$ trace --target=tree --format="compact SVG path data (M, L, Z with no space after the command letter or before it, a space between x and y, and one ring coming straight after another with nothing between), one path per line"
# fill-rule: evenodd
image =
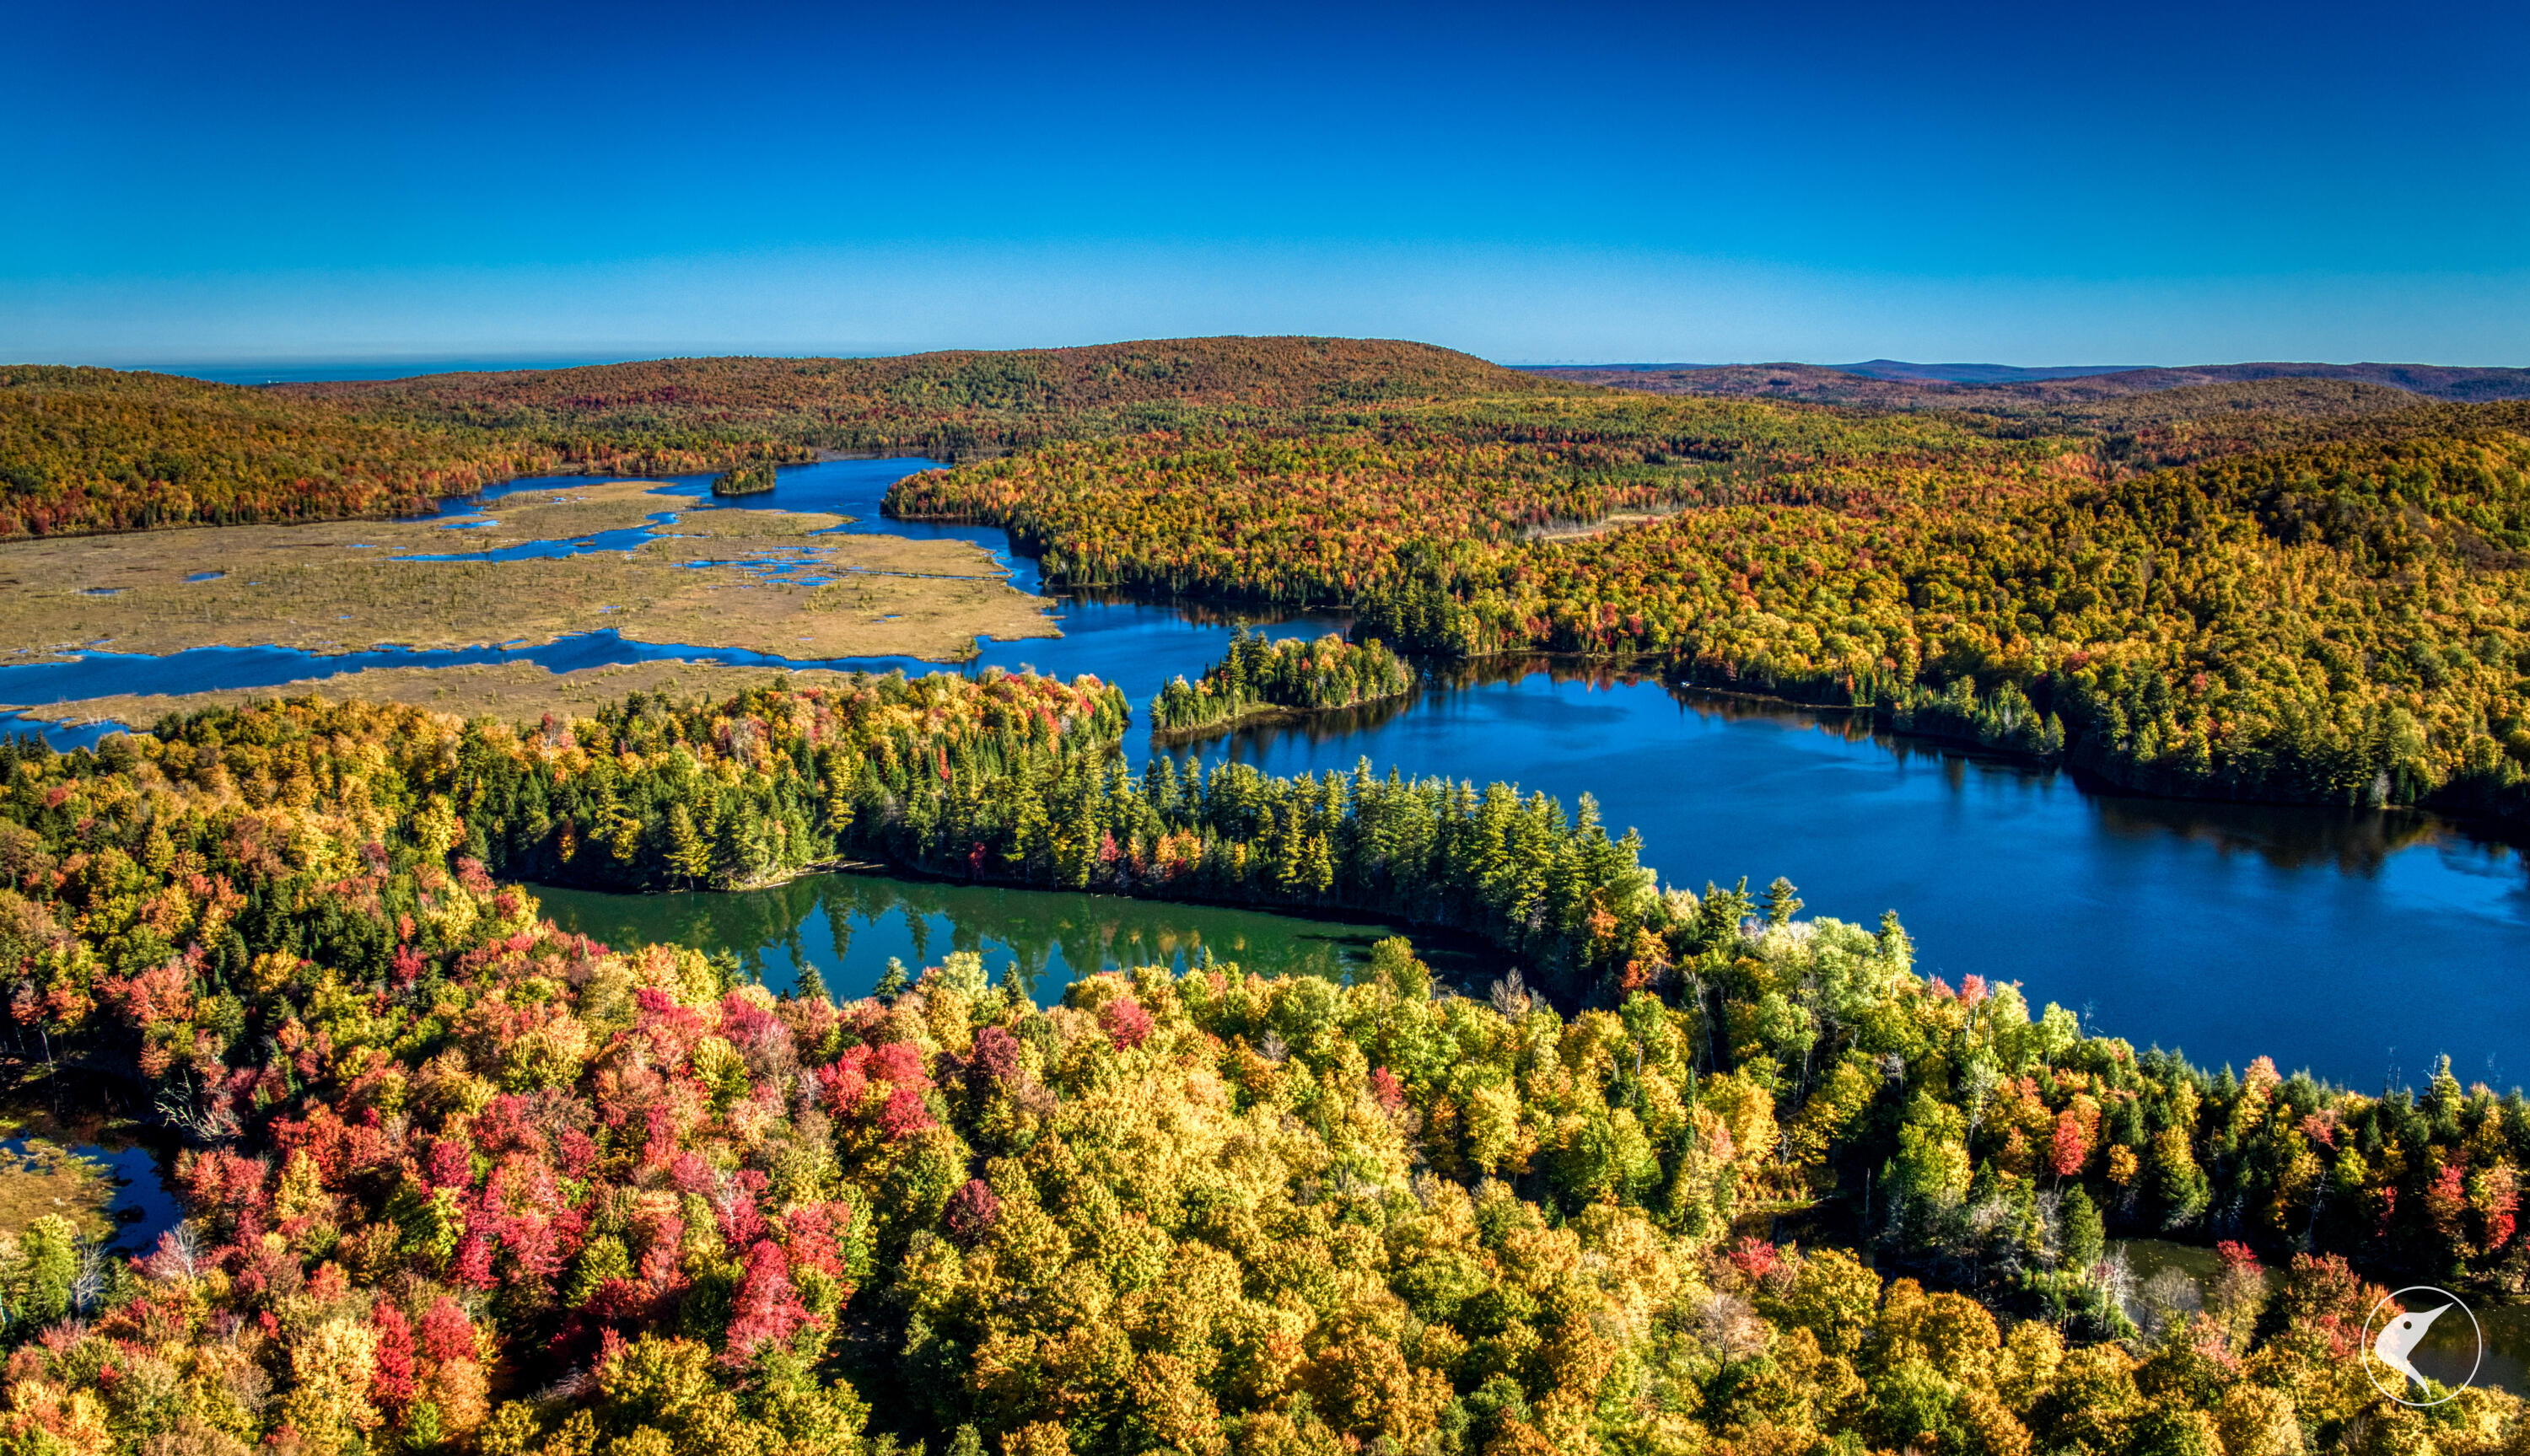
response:
M2100 1213L2084 1188L2077 1182L2065 1192L2060 1207L2060 1214L2062 1222L2064 1263L2084 1276L2101 1261L2105 1251L2105 1229Z
M671 807L669 822L670 864L688 886L701 883L709 877L712 867L711 845L697 830L687 806L682 802Z
M1795 888L1788 878L1779 876L1771 882L1764 892L1762 903L1768 925L1780 927L1788 924L1804 903L1797 895Z

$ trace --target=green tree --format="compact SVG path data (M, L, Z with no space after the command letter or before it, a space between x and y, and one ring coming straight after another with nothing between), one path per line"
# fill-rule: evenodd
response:
M686 804L678 803L672 807L669 818L670 865L690 886L708 879L712 865L711 846L699 833Z
M1788 878L1777 876L1767 888L1761 900L1768 925L1780 927L1788 924L1805 903L1797 895L1795 888Z
M2099 1211L2083 1187L2077 1182L2064 1193L2060 1212L2063 1234L2063 1263L2084 1275L2101 1261L2105 1251L2105 1229Z

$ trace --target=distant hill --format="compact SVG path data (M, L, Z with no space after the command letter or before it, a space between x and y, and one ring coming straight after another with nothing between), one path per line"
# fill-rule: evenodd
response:
M0 538L138 529L161 525L248 523L412 513L517 474L563 463L554 456L475 431L419 428L351 415L332 407L250 389L163 374L49 365L0 366Z
M1877 358L1863 363L1828 366L1842 371L1885 379L1972 384L2010 384L2122 372L2144 366L2113 365L2028 367L1972 363L1923 364Z
M1556 391L1565 384L1442 348L1408 342L1291 337L1225 337L1008 351L961 351L876 358L708 357L668 359L570 368L273 386L271 393L417 424L461 424L515 432L566 451L642 448L684 453L729 443L774 443L805 449L914 449L955 453L1162 424L1189 409L1272 410Z
M2530 368L2482 368L2410 364L2260 362L2175 367L2142 366L2062 366L2038 368L1978 364L1919 364L1875 359L1861 364L1830 366L1800 364L1537 366L1527 372L1572 382L1656 392L1792 399L1815 403L1902 407L1968 408L2047 407L2180 388L2287 379L2334 380L2393 389L2424 398L2459 402L2485 402L2530 398Z

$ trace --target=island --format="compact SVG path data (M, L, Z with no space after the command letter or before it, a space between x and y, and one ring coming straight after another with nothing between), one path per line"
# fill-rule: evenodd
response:
M1269 639L1242 625L1233 638L1226 655L1190 685L1182 674L1162 688L1150 707L1154 741L1182 740L1224 732L1254 722L1297 718L1404 696L1416 687L1414 669L1377 639L1351 643L1332 632L1313 641Z

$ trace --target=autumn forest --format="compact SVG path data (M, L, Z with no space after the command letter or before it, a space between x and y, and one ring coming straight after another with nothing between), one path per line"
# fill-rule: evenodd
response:
M1865 925L1806 913L1798 886L1643 863L1643 841L1597 804L1425 771L1297 773L1133 748L1407 698L1453 666L1538 653L1830 709L2159 795L2530 816L2530 404L2428 401L2378 383L2251 379L2075 401L1653 392L1505 369L1428 347L1327 340L1200 341L868 360L713 359L254 390L96 369L0 368L0 538L400 515L526 472L693 471L759 495L779 464L858 452L932 455L886 496L894 517L1005 526L1051 585L1246 612L1340 609L1348 631L1280 639L1239 629L1217 662L1138 703L1102 678L999 671L801 674L727 694L635 691L525 722L303 694L183 714L72 750L0 740L0 1057L25 1089L129 1102L166 1138L184 1219L145 1251L117 1251L56 1215L0 1237L0 1450L28 1453L662 1456L673 1453L1838 1456L2511 1456L2530 1444L2530 1406L2487 1382L2425 1409L2387 1399L2364 1366L2365 1325L2392 1288L2428 1282L2497 1305L2530 1290L2519 1210L2530 1105L2452 1071L2368 1093L2255 1061L2213 1069L2000 982L1933 973L1897 909ZM840 998L813 973L770 990L724 953L587 940L543 918L538 887L730 892L845 865L942 881L1369 918L1479 941L1519 970L1450 985L1401 937L1341 978L1257 975L1223 956L1079 976L1048 1005L967 951ZM2129 1240L2206 1250L2202 1286L2140 1278Z

